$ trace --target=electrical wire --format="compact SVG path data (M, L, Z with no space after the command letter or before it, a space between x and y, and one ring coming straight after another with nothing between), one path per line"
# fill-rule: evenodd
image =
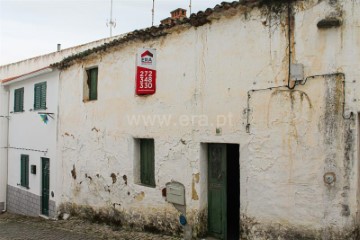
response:
M10 149L23 150L28 151L41 152L46 154L48 151L49 150L42 151L44 150L39 150L35 149L25 148L11 147L2 147L6 149Z
M342 76L343 80L342 79L343 89L343 110L342 115L343 119L348 120L352 119L354 115L355 114L351 111L349 115L345 116L346 96L345 91L346 87L346 83L345 79L346 79L345 73L339 72L334 72L336 73L322 74L312 75L307 77L300 83L298 83L298 81L295 82L294 87L291 88L287 85L271 87L258 89L252 89L247 92L248 97L247 100L247 107L246 111L247 117L246 132L250 134L250 125L251 127L250 120L250 105L251 93L259 91L274 90L272 89L282 88L286 88L290 90L294 90L297 85L305 85L309 79L313 79L317 77L322 77L326 78L327 77L338 76Z

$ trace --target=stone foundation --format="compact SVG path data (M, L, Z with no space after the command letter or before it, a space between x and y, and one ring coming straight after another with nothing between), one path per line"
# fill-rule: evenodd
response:
M41 213L41 196L36 195L27 191L27 190L15 187L8 185L7 188L7 211L14 213L19 214L30 216L39 216ZM50 200L49 203L49 217L54 219L55 215L55 202Z
M169 235L174 235L178 236L183 234L183 228L179 222L179 213L173 208L167 207L158 209L149 207L136 209L129 209L127 210L111 206L98 208L94 208L86 205L78 205L74 203L63 203L58 206L59 219L65 218L65 214L70 214L70 216L76 216L93 222L104 223L118 227L122 227L126 229L130 229L138 231L143 231L155 233L163 233Z
M0 211L3 211L5 207L5 203L4 202L0 202Z
M245 240L259 239L276 240L281 239L304 240L340 240L338 239L356 240L360 239L360 231L358 227L349 228L345 229L336 229L331 227L322 229L311 229L310 227L285 225L273 223L271 224L265 224L261 223L254 218L250 218L243 215L242 214L240 222L240 238Z

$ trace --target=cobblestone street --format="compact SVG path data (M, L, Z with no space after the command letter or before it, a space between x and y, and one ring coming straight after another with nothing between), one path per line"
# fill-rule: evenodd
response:
M139 240L155 240L159 239L170 240L180 240L181 238L170 236L161 235L142 232L137 232L129 231L119 228L102 224L98 224L74 218L71 218L67 220L48 220L38 217L38 218L22 216L8 213L0 214L0 240L14 240L12 239L20 240L24 239L33 240L57 240L64 239L68 240L103 239Z

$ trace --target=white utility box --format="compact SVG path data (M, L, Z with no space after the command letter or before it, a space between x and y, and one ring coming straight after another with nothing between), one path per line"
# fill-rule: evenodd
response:
M302 64L291 64L290 69L291 77L290 75L291 79L291 80L296 81L303 81L304 79L304 65Z
M182 205L185 205L185 188L183 184L176 182L171 182L166 184L166 200L170 203Z

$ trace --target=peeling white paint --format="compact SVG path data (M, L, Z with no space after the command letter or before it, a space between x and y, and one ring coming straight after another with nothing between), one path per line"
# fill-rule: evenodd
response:
M62 201L84 204L91 200L93 206L101 207L119 202L124 209L144 206L162 209L166 204L161 195L161 189L171 180L182 182L186 188L186 201L188 210L202 210L207 208L207 181L206 152L200 143L240 143L241 203L241 213L265 225L279 224L300 229L322 230L330 227L340 231L355 225L354 219L358 208L356 199L358 171L355 158L349 174L350 185L346 198L342 196L345 172L343 167L344 141L340 132L333 133L338 138L332 151L326 148L324 131L334 131L321 124L332 119L325 119L326 95L332 96L340 93L325 91L337 89L328 86L324 77L310 78L304 86L297 86L293 92L285 88L250 92L249 112L250 134L246 133L247 115L243 113L247 106L247 92L251 90L286 85L288 70L286 16L268 18L265 25L262 21L263 17L258 9L253 9L245 18L242 12L226 18L222 17L208 25L174 32L158 41L152 40L144 43L134 42L97 57L90 58L63 71L61 77L59 146L63 146L60 158L65 159L63 185L72 187L63 189ZM300 5L295 9L295 46L292 61L304 64L306 76L339 72L346 72L346 111L358 111L349 94L356 83L350 82L359 76L359 70L354 65L358 59L359 45L354 33L359 31L351 22L359 18L351 9L360 5L347 2L333 6L324 1L318 4L313 2ZM134 62L136 49L144 46L156 48L158 55L158 88L155 96L139 97L134 95ZM155 139L155 158L156 188L149 188L136 184L133 179L134 157L133 138L150 137ZM81 97L84 68L95 65L99 67L98 101L83 103ZM315 23L341 7L344 22L343 27L320 31ZM135 126L128 125L127 116L142 116L171 116L172 122L166 126L159 124L147 125L142 122ZM185 114L189 116L206 116L209 124L182 125L175 121ZM223 125L221 136L215 134L216 120L219 115L228 116L230 112L232 123ZM329 193L322 177L328 171L334 171L337 178L334 188ZM111 172L128 176L128 184L116 183L117 188L111 188ZM336 152L335 167L326 166L327 152ZM84 178L85 174L93 175L99 172L105 179L89 181ZM80 177L74 180L69 173L74 164ZM343 204L350 208L350 216L341 215ZM201 180L193 186L193 176L197 172ZM192 199L192 188L199 194L199 200ZM110 185L109 192L99 187L93 187ZM336 124L343 129L345 119ZM107 164L108 157L112 157L112 165ZM74 134L74 138L66 137L65 133ZM95 133L90 130L95 127L100 131ZM332 115L337 122L340 115Z

